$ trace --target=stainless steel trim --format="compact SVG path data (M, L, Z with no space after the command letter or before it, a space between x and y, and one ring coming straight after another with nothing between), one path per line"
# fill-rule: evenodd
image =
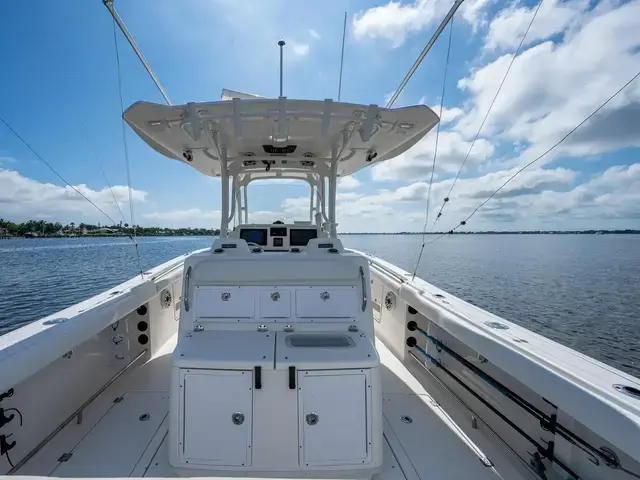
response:
M399 281L399 283L406 283L407 279L401 275L382 265L378 264L376 260L370 257L367 257L369 261L371 266L392 277Z
M418 356L411 351L407 352L436 382L460 404L475 420L481 424L490 435L494 437L497 442L509 453L514 456L517 460L531 472L534 474L535 478L539 478L539 477L526 460L523 458L510 446L484 421L448 386L429 369Z
M362 291L362 305L361 310L364 312L366 309L367 304L366 283L365 278L364 271L362 267L359 267L361 281Z
M183 300L186 312L187 311L188 312L190 308L189 301L189 295L190 279L192 267L190 266L189 266L185 275L184 285Z
M117 373L73 413L41 442L24 457L12 468L7 473L7 475L12 475L20 469L50 441L72 421L77 417L82 418L83 410L88 406L102 393L133 365L148 352L148 349L143 349L133 360Z

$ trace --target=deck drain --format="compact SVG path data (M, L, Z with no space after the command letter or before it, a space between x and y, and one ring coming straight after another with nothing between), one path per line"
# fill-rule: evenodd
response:
M640 399L640 389L630 386L618 384L614 384L613 387L619 392L634 398L639 399Z
M145 413L141 415L140 414L139 420L142 421L146 421L150 420L151 416L149 413Z
M411 424L413 420L412 419L410 416L405 415L401 417L401 421L406 424Z

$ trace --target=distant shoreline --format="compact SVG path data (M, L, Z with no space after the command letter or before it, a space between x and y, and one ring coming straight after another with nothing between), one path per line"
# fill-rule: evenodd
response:
M640 235L640 230L635 230L628 229L624 230L591 230L569 231L488 231L456 232L450 233L453 235L609 235L614 234L618 235L623 234ZM121 237L130 237L134 235L126 233L113 233L111 234L92 234L60 235L53 234L35 235L31 234L21 235L0 235L0 239L27 238L98 238ZM136 237L212 237L219 236L219 231L214 232L192 233L171 233L137 234ZM389 236L408 235L423 235L423 232L365 232L361 233L355 232L342 232L337 235L353 236L372 235L380 236L385 235ZM428 232L424 235L434 236L450 234L448 232Z
M99 238L122 237L133 237L133 234L88 234L84 235L80 234L76 235L49 235L46 234L42 235L1 235L0 239L10 239L19 238L23 239L62 238ZM136 238L147 237L193 237L214 236L218 235L211 233L177 234L166 233L164 234L137 234Z
M425 232L426 235L442 235L446 234L459 235L548 235L552 234L573 235L583 234L587 235L602 234L640 234L640 230L628 229L622 230L593 230L539 231L479 231L461 232L457 231L453 232ZM338 235L423 235L423 232L395 232L391 233L379 232L368 232L364 233L350 232L343 232Z

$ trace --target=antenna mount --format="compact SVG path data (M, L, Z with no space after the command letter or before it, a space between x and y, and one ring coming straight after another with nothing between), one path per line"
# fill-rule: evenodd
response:
M283 48L286 44L284 40L279 40L278 45L280 48L280 92L279 96L282 97L283 95Z

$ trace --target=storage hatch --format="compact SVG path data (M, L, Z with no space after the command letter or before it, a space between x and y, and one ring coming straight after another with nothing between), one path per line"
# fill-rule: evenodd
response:
M323 371L298 371L299 393L299 427L301 443L301 466L308 467L324 465L350 465L368 463L370 459L369 441L370 436L369 399L367 370L350 371L346 370L327 370Z
M183 384L184 390L183 413L184 422L183 433L183 447L182 451L184 460L191 463L200 464L234 466L247 466L251 464L250 445L251 441L253 398L252 383L253 371L212 370L188 371L183 370Z

